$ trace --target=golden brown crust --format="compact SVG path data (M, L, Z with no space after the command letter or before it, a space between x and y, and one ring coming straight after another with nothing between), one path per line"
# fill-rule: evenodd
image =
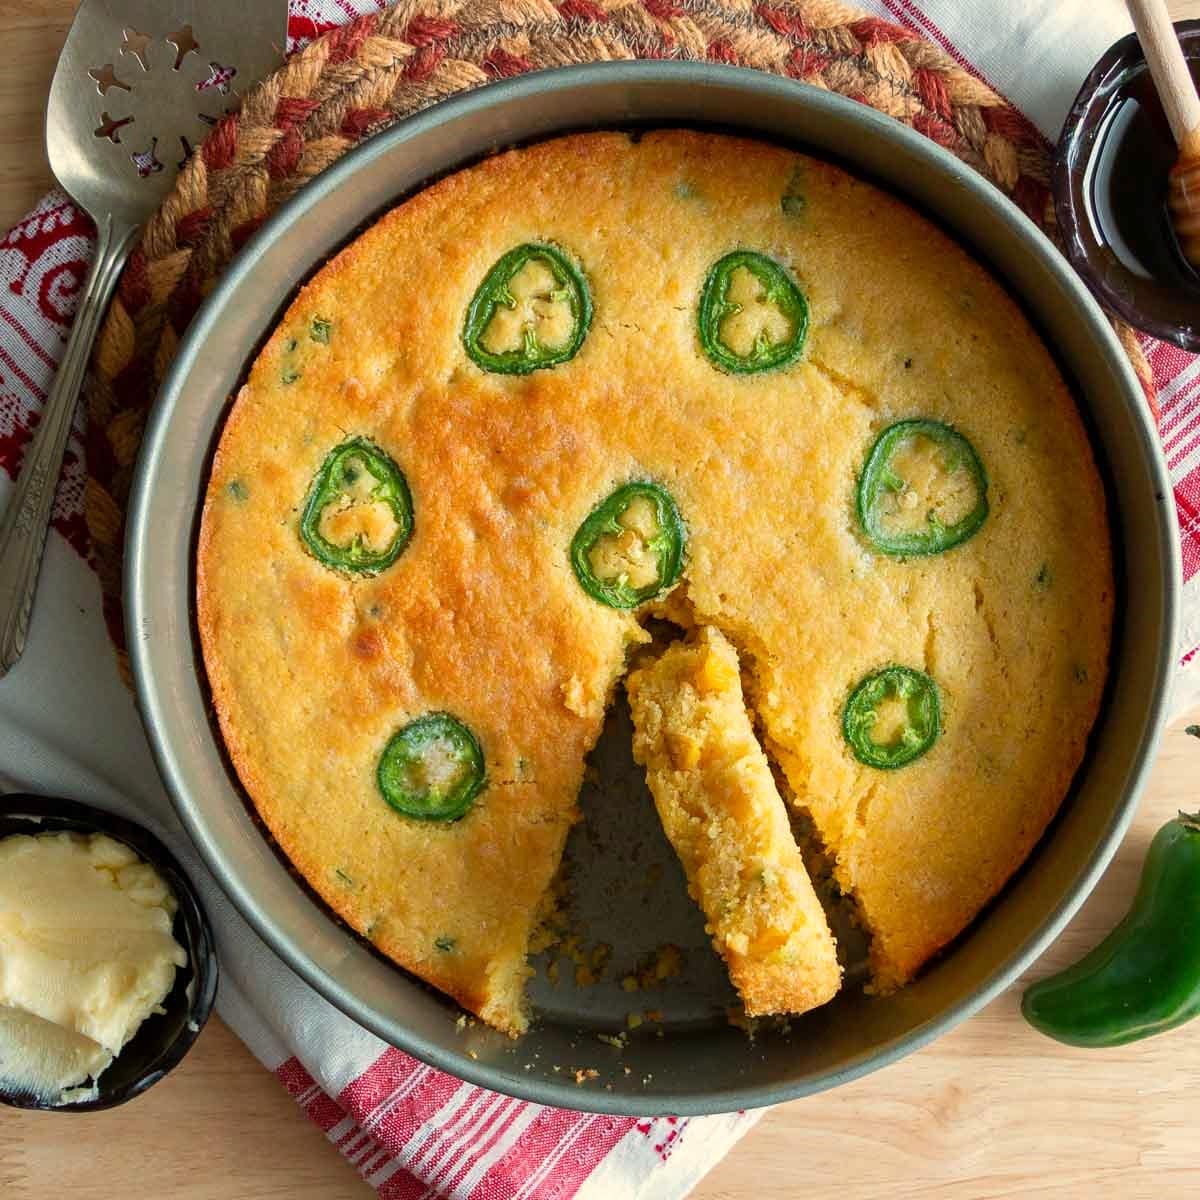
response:
M966 924L1029 852L1059 803L1080 760L1106 675L1113 592L1104 498L1082 425L1052 360L1011 299L961 248L900 202L828 165L764 144L687 131L628 137L584 134L497 156L438 183L389 214L324 268L300 294L257 360L222 436L205 503L198 559L198 615L203 651L224 736L243 783L281 847L332 908L403 965L503 1027L519 1030L524 943L571 821L583 763L637 623L588 599L572 577L565 550L582 517L618 482L649 475L670 488L690 528L683 588L698 619L728 631L749 657L755 684L750 696L798 804L808 809L874 933L874 967L882 986L901 982ZM974 443L990 473L992 514L975 539L939 558L901 563L869 553L855 527L852 490L866 449L887 423L914 415L954 422ZM484 374L463 353L463 311L487 269L514 244L554 240L584 265L596 307L591 332L572 362L522 378ZM400 559L376 579L348 582L306 555L297 536L298 509L326 453L350 434L371 437L400 463L414 495L415 533ZM717 373L696 347L695 305L708 266L736 245L763 250L789 266L807 294L812 322L804 359L772 375L738 378ZM372 772L386 738L414 715L453 710L481 739L491 780L472 814L451 827L397 817L379 799ZM927 669L942 687L946 732L931 753L903 771L877 772L854 761L840 735L840 709L856 680L889 660ZM328 346L307 337L313 316L333 322ZM779 198L798 182L804 208L784 214Z

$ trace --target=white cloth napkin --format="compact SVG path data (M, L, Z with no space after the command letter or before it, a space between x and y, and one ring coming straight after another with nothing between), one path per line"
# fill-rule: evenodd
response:
M223 1017L383 1195L651 1197L666 1200L684 1195L752 1124L757 1114L646 1121L580 1117L517 1102L453 1081L388 1048L322 1000L256 938L200 864L163 791L131 698L119 679L101 617L97 577L60 534L51 534L27 652L0 687L0 765L26 789L83 798L141 820L169 843L196 879L216 928L223 974L217 1008ZM1130 26L1119 0L1007 0L868 0L863 6L942 45L1021 108L1047 137L1054 139L1076 90L1096 58ZM28 410L37 406L61 349L72 307L71 286L57 286L52 273L87 248L79 245L28 262L30 238L11 235L0 246L0 283L7 285L0 308L10 327L0 326L0 463L11 465ZM1192 404L1200 414L1200 373L1191 357L1150 345L1168 420L1187 427ZM305 36L374 7L370 0L292 0L292 36ZM1185 596L1186 658L1200 640L1200 597L1188 583ZM79 436L58 514L66 529L81 481ZM1191 448L1181 443L1174 467L1178 494L1187 494ZM1184 670L1177 709L1198 698L1194 679ZM31 225L60 219L52 197ZM12 485L0 472L0 504Z

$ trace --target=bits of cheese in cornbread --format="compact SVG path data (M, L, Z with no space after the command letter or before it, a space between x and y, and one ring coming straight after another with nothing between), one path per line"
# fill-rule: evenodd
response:
M647 780L665 830L684 867L692 895L705 913L708 929L749 1014L803 1012L829 1001L839 989L841 976L834 940L791 832L785 805L778 793L765 754L757 742L743 698L736 651L720 631L705 626L688 643L676 643L628 677L627 687L635 729L634 756L647 770Z

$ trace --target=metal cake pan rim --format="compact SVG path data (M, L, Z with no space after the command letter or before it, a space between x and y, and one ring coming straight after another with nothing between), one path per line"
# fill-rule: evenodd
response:
M1023 241L1072 297L1078 315L1118 376L1131 407L1141 402L1137 382L1103 313L1068 263L1029 219L993 186L952 155L891 118L835 94L748 69L705 64L638 62L575 66L521 76L451 98L405 120L354 150L310 183L271 217L225 274L191 323L151 413L131 494L125 565L128 639L137 695L156 761L174 805L203 858L242 916L283 960L332 1004L386 1041L459 1078L532 1101L593 1112L626 1115L697 1115L774 1104L845 1083L906 1056L964 1020L1000 993L1043 952L1090 893L1126 831L1152 762L1164 721L1178 618L1179 563L1172 518L1159 496L1157 536L1167 577L1162 583L1160 621L1165 633L1157 649L1141 735L1129 762L1129 782L1085 866L1057 905L1014 953L966 996L891 1042L811 1078L774 1084L643 1097L628 1093L581 1090L570 1083L522 1079L432 1043L380 1015L322 969L261 910L211 838L178 763L173 740L184 735L163 729L163 672L149 631L155 582L147 567L148 547L153 539L154 469L184 384L200 361L212 323L252 273L265 250L287 234L298 218L399 143L517 99L609 84L731 87L765 101L780 99L848 119L867 136L881 138L924 161L950 185L967 190L997 220L1016 227ZM1138 453L1161 493L1170 496L1170 485L1149 417L1137 410Z

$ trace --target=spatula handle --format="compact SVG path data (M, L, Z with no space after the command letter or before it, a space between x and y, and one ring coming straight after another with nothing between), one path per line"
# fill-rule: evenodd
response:
M1176 33L1168 14L1165 0L1125 0L1154 82L1177 145L1182 142L1186 134L1200 126L1200 100Z
M23 652L56 490L81 384L97 329L130 248L134 229L115 228L111 216L98 221L96 257L85 286L70 337L10 498L0 521L0 676L6 674Z

